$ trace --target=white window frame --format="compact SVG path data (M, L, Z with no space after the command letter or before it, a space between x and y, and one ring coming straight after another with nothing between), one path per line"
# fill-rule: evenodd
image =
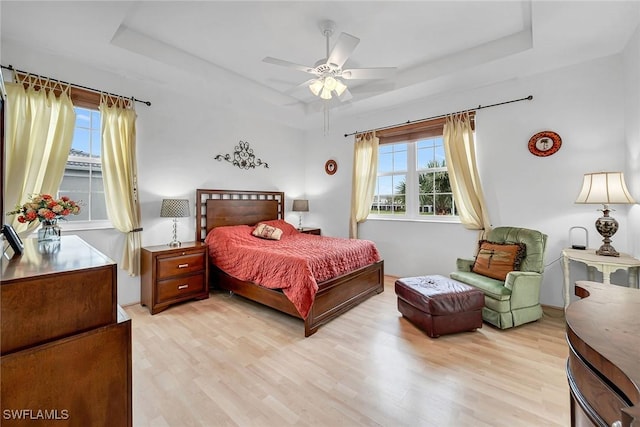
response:
M105 229L115 228L109 219L100 219L102 220L65 221L63 226L65 230L74 231ZM88 163L101 165L101 158L90 156L87 157L74 155L70 152L66 163L73 162ZM81 106L73 106L77 113L78 108L94 112L99 110L96 108ZM92 194L91 188L93 179L89 176L89 194ZM81 206L81 209L88 209L91 213L91 208L89 204L88 206Z
M417 160L417 146L419 142L430 138L425 138L415 141L398 141L393 144L407 144L407 163L406 170L395 170L388 172L378 173L376 178L383 176L388 176L400 173L406 173L405 196L405 214L378 214L370 213L367 219L390 221L436 222L441 223L460 223L460 219L458 215L420 215L419 210L419 192L418 177L420 173L431 171L447 171L447 167L431 168L422 168L418 169ZM380 144L379 149L392 144L385 144Z

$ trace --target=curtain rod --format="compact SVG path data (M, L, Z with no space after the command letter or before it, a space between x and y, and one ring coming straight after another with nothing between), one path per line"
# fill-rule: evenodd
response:
M464 113L506 104L527 100L533 100L533 95L526 96L528 97L502 102L483 106L478 104L478 107L464 110L453 113L439 115L421 119L413 120L414 121L408 120L405 122L367 130L368 131L358 131L347 134L344 134L344 137L375 131L393 128L398 126L426 121L445 117L451 114L457 114Z
M134 97L129 98L111 93L92 88L55 79L21 70L16 69L11 65L6 66L0 64L0 67L9 70L25 74L37 76L38 78L50 80L54 80L60 83L64 84L69 85L76 88L83 89L98 93L103 93L108 95L117 97L121 98L132 99L133 101L142 103L148 106L151 106L151 102L147 101L143 101Z

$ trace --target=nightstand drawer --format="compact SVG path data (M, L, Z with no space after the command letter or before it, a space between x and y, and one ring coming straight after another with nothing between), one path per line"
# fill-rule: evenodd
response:
M182 298L194 294L198 294L204 292L206 284L204 278L204 274L197 274L193 275L159 281L157 285L156 299L155 304L164 303L174 299Z
M157 276L158 280L166 278L190 273L203 270L205 269L205 255L201 250L196 253L188 253L184 255L178 256L158 257L157 264Z

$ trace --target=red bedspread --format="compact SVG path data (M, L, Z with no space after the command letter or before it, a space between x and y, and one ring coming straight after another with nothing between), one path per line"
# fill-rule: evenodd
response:
M215 228L206 237L210 257L215 265L228 274L239 279L253 282L271 289L282 289L287 298L292 302L302 317L306 319L318 289L318 283L352 271L380 260L379 252L373 242L365 240L325 237L300 233L287 223L283 228L282 223L273 221L272 225L279 226L285 232L280 240L267 240L256 237L251 234L255 227L242 225Z

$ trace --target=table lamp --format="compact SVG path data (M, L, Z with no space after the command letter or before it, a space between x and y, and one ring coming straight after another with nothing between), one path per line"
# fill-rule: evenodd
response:
M614 218L609 216L610 209L609 204L631 204L635 203L628 190L622 172L598 172L596 173L589 173L584 175L582 188L575 203L588 204L603 204L603 216L597 219L595 223L596 229L603 237L603 244L596 252L597 255L611 256L619 256L619 254L611 244L611 237L615 234L618 229L618 223Z
M173 217L173 228L172 241L168 243L168 246L173 247L177 247L181 246L181 242L177 240L177 218L182 217L190 217L189 206L189 199L163 199L160 216L163 217Z
M298 230L302 230L302 212L308 212L309 210L309 205L308 200L304 199L298 199L293 201L292 211L295 212L299 212L299 221Z

